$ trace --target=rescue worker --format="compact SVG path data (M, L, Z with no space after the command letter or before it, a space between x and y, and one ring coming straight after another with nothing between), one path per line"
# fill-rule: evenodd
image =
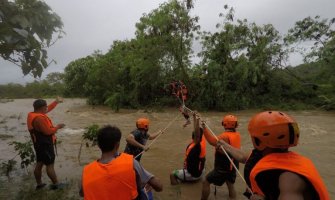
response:
M65 124L60 124L53 126L52 122L46 114L55 108L57 104L63 102L62 98L57 97L57 99L48 106L46 101L42 99L35 100L33 104L34 112L28 113L27 120L28 131L30 132L31 137L36 155L36 160L37 162L35 167L34 172L35 179L37 184L36 189L40 189L46 186L46 184L42 182L42 169L45 164L46 170L48 176L51 180L53 184L50 187L50 189L57 189L62 188L66 185L58 182L57 176L54 169L55 153L54 146L56 142L56 137L55 135L57 131L65 126Z
M152 188L156 191L160 192L163 188L160 180L147 171L134 159L132 155L118 152L122 133L117 127L108 125L98 130L97 140L101 153L101 158L85 166L82 173L81 188L79 194L86 200L107 200L111 199L130 200L136 199L140 200L147 199L143 189L145 185Z
M206 175L206 180L203 181L202 194L201 200L207 200L210 193L210 184L213 184L217 186L221 186L226 182L229 194L230 199L236 199L236 192L234 186L235 181L236 177L236 171L233 167L229 160L224 153L220 148L216 148L215 154L214 169ZM238 126L238 121L236 116L232 115L225 115L222 121L222 126L224 127L225 131L216 138L212 135L206 127L203 122L204 133L206 140L212 145L216 147L217 143L217 138L223 140L229 144L240 149L241 143L240 133L235 131ZM239 167L238 166L238 162L233 159L235 166Z
M135 156L137 161L140 161L142 155L143 154L139 155L142 151L147 151L148 147L145 146L147 142L147 140L151 140L155 139L158 135L162 133L162 131L161 130L151 136L148 132L149 128L149 120L146 118L140 118L136 121L136 125L137 129L133 131L127 136L126 141L127 143L124 152L134 156L134 158Z
M220 145L236 159L246 163L244 173L244 177L249 187L251 187L254 195L249 198L256 200L269 199L301 199L330 200L329 195L325 186L319 174L310 160L294 152L287 149L297 145L300 135L298 125L294 119L285 113L277 111L267 111L256 114L250 121L248 128L253 144L254 148L250 156L221 140L217 145Z
M206 157L206 141L204 137L203 136L203 132L202 128L199 127L199 118L196 113L193 114L194 124L194 130L192 133L192 142L187 146L185 156L183 169L178 170L174 170L170 175L170 181L171 185L175 185L178 184L178 181L185 182L189 182L198 181L202 176L203 175Z
M251 185L254 195L250 198L254 200L273 199L288 199L293 200L297 199L314 200L329 200L330 198L326 188L317 170L311 161L307 158L289 150L290 147L297 146L300 134L297 122L291 117L283 112L275 111L266 111L257 114L251 118L248 126L248 130L252 140L253 146L258 150L262 152L263 156L257 163L252 170L250 176Z

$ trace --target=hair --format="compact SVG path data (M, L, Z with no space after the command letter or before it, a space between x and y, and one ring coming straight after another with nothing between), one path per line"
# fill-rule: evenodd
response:
M41 99L36 99L38 100L35 100L33 104L34 110L37 110L45 106L47 106L47 102L45 100Z
M98 139L98 145L102 152L109 152L113 150L114 150L115 147L120 141L122 133L121 133L120 129L115 126L108 125L98 130L97 141Z

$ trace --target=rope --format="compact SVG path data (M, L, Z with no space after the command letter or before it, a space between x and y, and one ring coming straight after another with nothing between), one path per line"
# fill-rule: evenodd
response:
M232 165L242 179L246 186L249 191L253 194L252 190L251 189L246 182L244 178L241 174L232 160L226 151L221 144L220 147L225 154L226 156L229 160ZM217 137L207 124L207 123L204 122L205 125L213 136L214 136L217 141L219 141L219 139ZM187 107L185 105L184 108L193 113L195 112L193 111Z
M170 127L174 121L176 121L179 117L179 115L177 115L174 119L170 121L164 129L160 130L160 132L156 138L147 146L148 148L155 143L158 138L166 131L166 129ZM135 159L144 153L146 150L143 150L143 151L139 153L139 154L134 157L134 159Z

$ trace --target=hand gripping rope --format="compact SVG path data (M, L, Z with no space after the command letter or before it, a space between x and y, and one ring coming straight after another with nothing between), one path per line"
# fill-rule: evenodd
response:
M232 165L242 179L250 193L253 194L252 190L251 189L246 182L244 178L237 168L232 160L226 151L221 144L220 147L225 154L226 156L229 160ZM216 140L219 141L217 137L207 124L207 123L204 122L205 125ZM184 105L184 108L188 110L189 112L194 113L194 111L193 111Z
M174 121L176 121L179 117L179 115L177 115L174 119L170 121L164 129L160 130L160 132L158 136L149 144L148 145L147 147L149 148L152 144L154 144L157 139L166 131L166 129L170 127ZM134 159L135 159L144 153L146 150L143 150L143 151L139 153L139 154L134 157Z

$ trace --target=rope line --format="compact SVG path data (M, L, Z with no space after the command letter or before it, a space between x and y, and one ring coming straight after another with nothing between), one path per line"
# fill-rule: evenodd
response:
M220 147L225 154L226 156L229 160L232 165L242 179L246 186L249 191L253 194L252 190L251 189L246 182L244 178L237 168L236 166L226 151L221 144ZM213 136L214 136L217 141L219 141L219 139L218 138L210 128L206 122L204 122L205 125ZM193 111L187 107L185 106L183 107L189 111L189 112L194 113L194 111Z
M160 130L160 132L157 137L153 140L152 141L149 145L148 143L148 147L147 145L148 148L155 143L158 138L166 131L166 129L170 127L174 121L175 121L180 117L179 114L174 118L174 119L170 121L164 129ZM139 154L134 157L134 159L135 159L141 155L145 152L147 151L145 150L143 150L143 151L139 153Z

